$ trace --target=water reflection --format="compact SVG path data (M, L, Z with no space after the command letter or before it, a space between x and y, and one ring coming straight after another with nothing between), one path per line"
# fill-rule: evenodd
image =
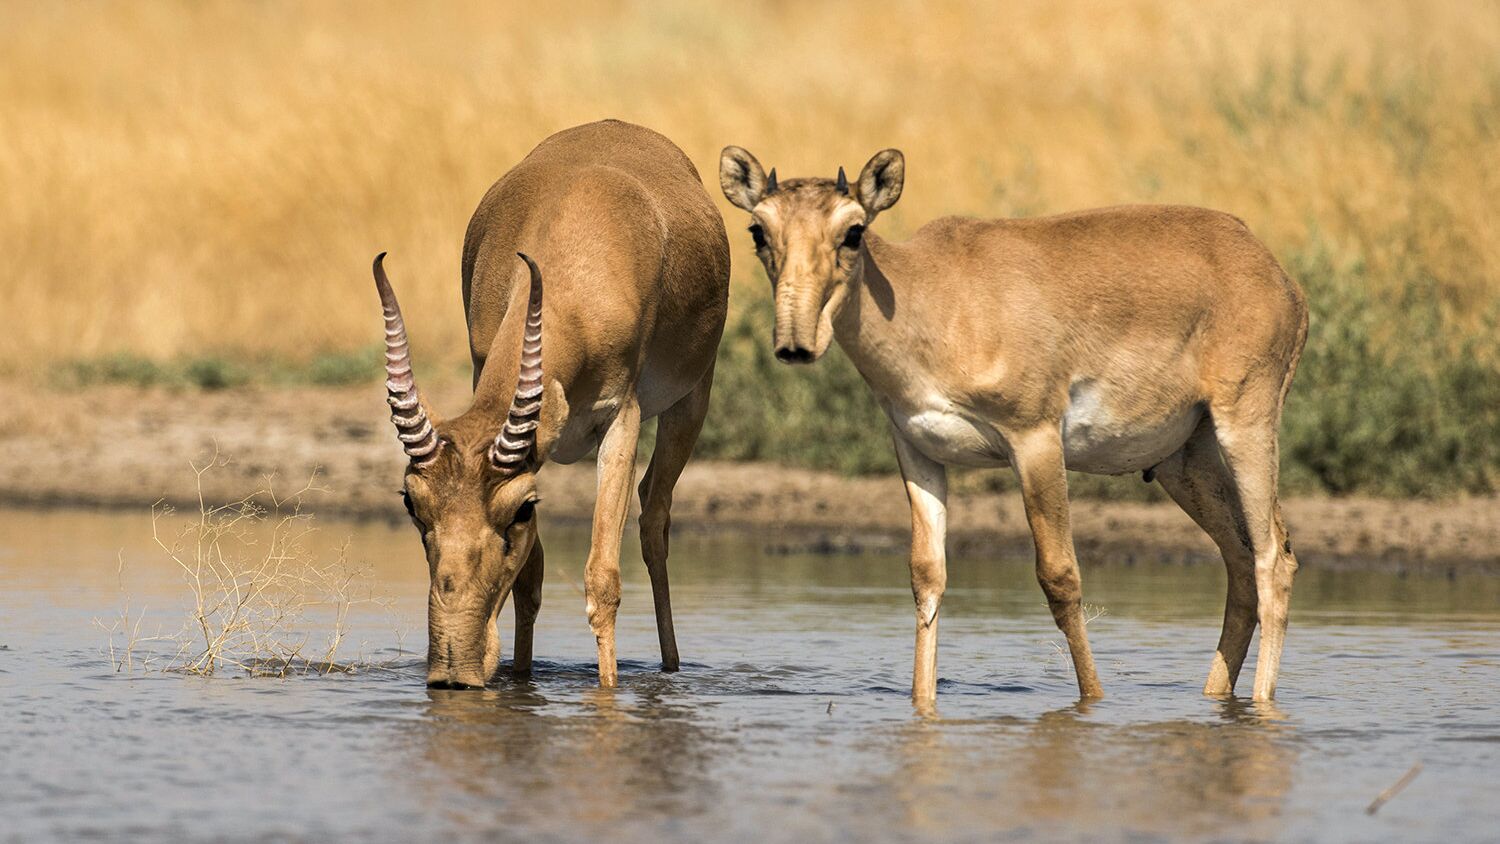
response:
M785 745L776 763L752 776L793 786L787 801L826 805L829 794L838 796L838 830L853 835L898 828L919 835L959 836L1006 830L1025 835L1063 827L1076 831L1251 837L1274 834L1296 772L1302 745L1292 717L1272 706L1232 699L1202 702L1211 715L1122 723L1107 704L1073 704L1029 717L946 718L934 710L915 717L879 719L849 730L834 719L783 724L769 740ZM712 701L644 676L623 690L593 688L587 667L579 664L540 682L505 682L485 692L427 691L421 718L412 724L406 741L419 757L400 760L403 772L416 771L425 802L461 808L452 821L458 829L490 828L497 822L512 830L556 828L560 822L581 834L638 827L650 821L763 824L769 819L752 803L741 818L727 801L740 799L734 775L752 748Z
M579 675L559 690L556 672L543 681L507 681L481 692L428 691L423 719L414 726L413 735L430 800L442 802L457 790L485 800L510 797L504 808L506 822L523 828L553 825L562 814L573 824L603 828L634 817L690 815L717 800L717 786L708 774L715 740L698 722L696 708L671 701L661 690L639 684L629 692L587 685L594 677L590 666L575 666L566 673Z
M1216 720L1180 719L1117 725L1096 705L1078 703L1047 712L1036 718L945 719L932 712L890 731L891 753L895 761L889 795L898 809L900 824L925 833L961 834L990 830L1041 831L1057 827L1146 834L1251 835L1281 814L1297 765L1300 746L1290 719L1281 710L1239 699L1216 702Z

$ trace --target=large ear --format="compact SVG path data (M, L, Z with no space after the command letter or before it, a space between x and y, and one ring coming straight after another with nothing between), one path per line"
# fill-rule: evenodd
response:
M735 146L728 146L722 151L719 176L722 190L731 203L747 211L752 211L766 193L767 183L765 172L756 158L745 149Z
M864 167L858 181L858 199L870 217L894 205L901 196L904 182L904 156L898 149L887 149L874 155Z

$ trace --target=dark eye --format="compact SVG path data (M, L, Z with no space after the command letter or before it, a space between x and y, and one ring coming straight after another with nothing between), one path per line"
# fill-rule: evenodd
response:
M536 500L527 500L521 504L516 513L511 524L523 524L529 522L533 517L535 512Z
M856 224L850 227L845 234L842 244L842 248L851 249L857 249L860 247L864 230L864 226Z
M756 249L759 250L765 248L766 242L763 228L758 224L752 224L748 230L752 237Z
M416 515L413 503L409 494L404 488L400 493L403 504L408 514L418 528L420 532L424 534L424 542L427 531L427 527Z

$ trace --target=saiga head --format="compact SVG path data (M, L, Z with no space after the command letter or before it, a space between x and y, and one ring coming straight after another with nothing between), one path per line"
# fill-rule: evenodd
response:
M773 286L775 301L774 343L776 358L786 363L810 363L823 355L832 339L832 322L847 299L851 280L860 259L863 233L878 213L894 205L901 195L904 177L904 156L893 148L878 153L865 165L855 185L850 186L841 167L836 179L797 178L778 183L774 168L768 177L755 157L741 147L729 146L721 153L720 184L729 201L753 215L749 230L757 253Z
M536 264L521 254L530 271L530 294L517 387L506 419L497 432L495 419L471 412L447 421L438 421L421 397L412 372L409 348L401 311L382 265L384 252L374 261L374 276L384 311L388 400L398 436L409 459L401 495L423 544L430 572L428 686L436 688L480 688L494 674L500 655L495 621L501 597L509 590L535 542L536 472L535 439L542 405L541 338L542 277Z

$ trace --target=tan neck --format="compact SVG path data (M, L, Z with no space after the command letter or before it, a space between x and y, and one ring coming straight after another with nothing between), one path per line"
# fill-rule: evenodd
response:
M903 246L885 241L873 233L866 233L858 264L849 282L851 287L845 304L833 320L835 339L877 394L883 394L911 369L912 363L910 352L918 338L911 336L908 321L902 318L902 305L910 306L910 280L901 271Z

